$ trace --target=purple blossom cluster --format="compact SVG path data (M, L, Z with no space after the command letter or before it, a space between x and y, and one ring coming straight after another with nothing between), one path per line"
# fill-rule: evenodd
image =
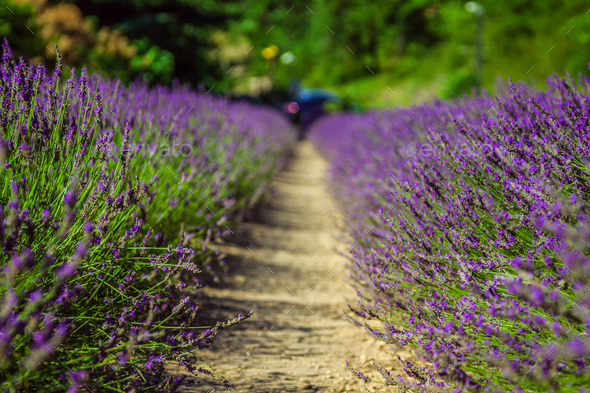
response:
M74 72L65 77L60 56L54 71L16 59L5 41L0 62L0 328L0 388L5 391L146 391L173 390L184 382L212 373L198 364L197 350L208 347L219 331L248 317L250 313L210 326L199 326L199 289L215 275L221 258L216 245L256 202L296 134L281 115L268 110L239 105L181 86L149 88L140 82L126 87L121 82ZM190 146L190 154L152 154L164 145ZM174 374L167 366L172 360L181 366Z
M590 387L590 340L590 80L586 77L560 79L555 76L548 79L548 91L537 91L522 83L511 83L496 98L488 95L378 112L337 115L323 119L310 131L310 137L331 161L331 186L348 214L346 229L351 239L351 276L358 287L359 299L348 319L393 346L409 348L414 356L399 359L406 374L402 376L376 366L386 384L416 391L456 392L479 391L502 392L588 391Z

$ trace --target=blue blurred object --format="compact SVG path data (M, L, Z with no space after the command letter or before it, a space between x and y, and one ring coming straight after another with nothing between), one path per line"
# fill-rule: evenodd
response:
M303 88L298 90L292 99L283 105L283 112L295 123L300 125L302 134L301 138L310 124L326 113L324 106L325 102L337 102L341 100L340 96L334 92L326 89L312 88Z
M312 88L303 88L299 90L297 97L300 100L305 101L324 100L322 101L331 100L338 100L340 97L334 92L326 89Z

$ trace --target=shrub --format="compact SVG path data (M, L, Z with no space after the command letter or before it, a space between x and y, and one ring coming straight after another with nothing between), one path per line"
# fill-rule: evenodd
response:
M317 124L311 135L317 145L331 158L333 188L347 211L356 212L348 218L349 234L355 246L351 251L351 275L358 285L361 295L351 320L392 345L412 348L416 357L402 360L407 377L403 378L379 367L386 384L426 391L582 391L589 386L590 343L587 336L590 325L589 258L590 144L588 130L590 119L589 80L585 77L578 82L549 78L549 91L534 91L523 84L511 84L508 91L493 97L485 96L354 116L334 116ZM329 144L338 137L338 145Z
M261 194L281 155L293 138L286 121L267 110L236 105L180 86L149 88L138 82L127 88L118 81L72 74L64 83L60 58L55 72L49 74L43 66L30 66L22 59L14 60L5 42L0 69L0 223L2 309L0 313L0 384L5 391L77 391L85 386L95 391L136 391L174 388L190 377L213 373L199 364L195 352L210 345L219 330L247 318L249 313L212 326L195 325L199 291L209 270L213 275L219 258L215 245ZM184 367L184 374L173 375L163 367L172 359Z

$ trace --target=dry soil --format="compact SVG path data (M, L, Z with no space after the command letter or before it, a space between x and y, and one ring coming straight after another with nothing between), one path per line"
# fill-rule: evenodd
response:
M387 345L372 338L368 333L344 320L342 315L348 305L355 302L355 291L347 280L346 258L337 252L342 243L337 240L338 212L326 186L326 174L327 164L308 141L302 141L296 147L293 156L284 170L276 177L271 186L271 192L256 218L237 236L248 237L237 244L223 246L232 261L231 287L222 289L209 288L206 293L211 308L225 313L230 318L239 312L254 310L252 317L242 323L221 332L211 348L202 352L202 357L237 387L238 392L289 392L304 391L337 392L349 391L392 392L397 389L377 384L367 384L354 375L345 365L346 360L356 369L378 379L379 375L371 365L373 359L382 366L399 370L398 364ZM183 392L203 392L224 391L223 387L213 384L183 388Z

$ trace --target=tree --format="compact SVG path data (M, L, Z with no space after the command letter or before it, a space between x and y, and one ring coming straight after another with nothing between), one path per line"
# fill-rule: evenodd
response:
M124 1L116 0L75 0L76 4L81 8L85 15L93 15L99 24L116 28L136 43L145 51L155 47L170 53L173 58L173 75L181 82L188 82L194 85L201 84L211 87L225 75L210 57L208 52L213 46L209 38L216 29L225 29L230 19L236 16L237 4L231 1L153 0L149 1L135 0ZM156 55L157 50L153 50Z

